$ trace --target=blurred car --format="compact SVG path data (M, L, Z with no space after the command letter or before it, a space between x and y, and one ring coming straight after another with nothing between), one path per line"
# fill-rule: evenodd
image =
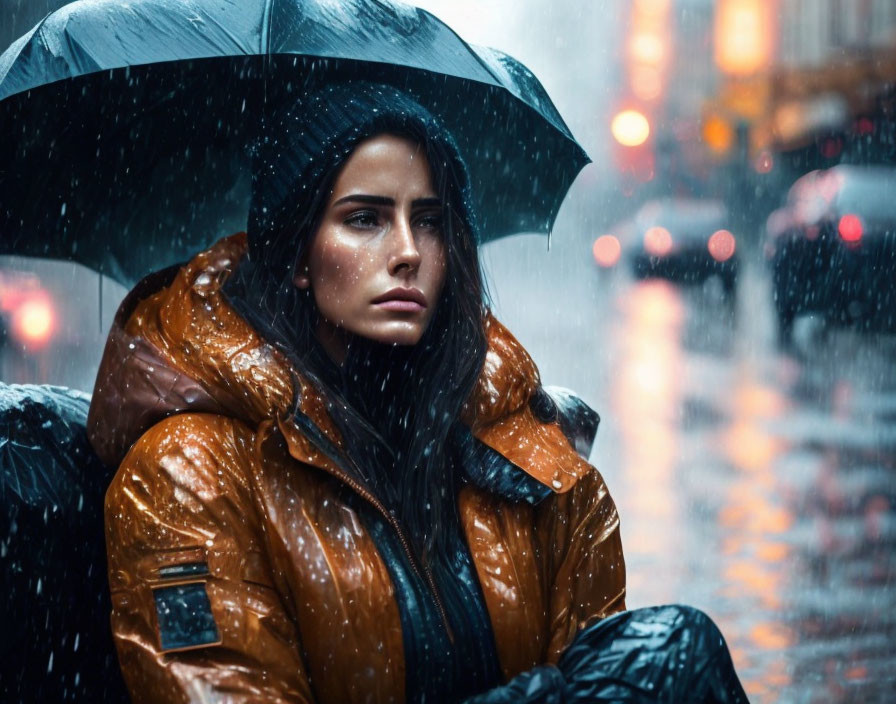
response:
M662 278L681 284L699 284L714 276L719 278L727 296L733 299L738 275L738 263L736 238L728 228L728 213L722 201L678 198L662 198L646 202L634 216L611 228L611 232L595 241L593 251L596 262L605 269L614 266L622 258L626 258L636 278Z
M826 170L813 171L799 178L789 190L786 204L767 219L764 253L772 272L774 301L781 343L789 342L796 316L803 313L820 313L828 322L839 323L861 322L892 327L896 319L893 308L896 290L896 168L840 165Z

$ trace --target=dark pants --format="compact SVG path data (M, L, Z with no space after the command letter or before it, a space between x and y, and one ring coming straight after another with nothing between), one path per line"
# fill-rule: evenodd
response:
M617 702L627 704L657 702L676 704L715 704L744 703L748 701L736 674L723 636L712 620L701 611L687 606L669 605L627 611L603 620L581 631L556 666L541 666L517 676L507 684L467 700L467 704L607 704Z

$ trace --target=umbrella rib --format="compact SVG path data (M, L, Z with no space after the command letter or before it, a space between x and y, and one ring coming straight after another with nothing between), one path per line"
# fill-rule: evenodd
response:
M41 19L31 36L37 35L46 52L52 54L49 43L43 33L44 26L51 15L55 13L49 12Z
M463 45L467 50L494 80L496 87L504 87L499 77L492 70L473 47L465 40L448 24L426 10L419 8L423 13L428 15L454 35Z
M270 45L271 25L273 14L273 7L275 0L266 0L262 21L261 48L265 57L270 57Z
M271 41L271 28L273 13L273 7L275 0L265 0L265 6L262 18L261 37L261 45L260 49L263 51L262 76L263 95L262 112L262 124L264 124L265 112L267 105L268 71L270 67L271 55L270 51Z

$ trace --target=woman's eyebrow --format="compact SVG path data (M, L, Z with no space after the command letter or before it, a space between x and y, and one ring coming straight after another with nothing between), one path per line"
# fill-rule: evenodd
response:
M356 202L373 205L394 206L395 202L393 199L387 197L361 194L352 194L339 199L334 202L333 207L348 202Z
M333 207L349 202L356 202L370 205L391 206L395 205L394 199L387 197L362 194L352 194L339 199L333 203ZM429 197L414 200L411 205L415 208L424 207L437 207L441 206L441 200L436 197Z

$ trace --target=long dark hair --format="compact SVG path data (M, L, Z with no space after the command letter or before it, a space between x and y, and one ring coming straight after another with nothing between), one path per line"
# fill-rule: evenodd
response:
M431 121L402 114L398 120L383 114L363 129L352 128L352 147L336 150L328 164L318 168L317 179L302 190L270 221L275 222L254 237L250 227L250 255L225 288L236 308L266 337L286 354L300 373L318 387L342 436L350 463L388 509L402 521L422 559L430 561L447 546L444 528L455 519L456 434L461 410L481 371L486 351L484 289L478 257L474 215L471 208L467 173L451 139ZM423 147L443 210L442 224L447 260L447 278L435 313L419 344L409 347L384 345L357 337L350 338L344 363L340 367L331 362L314 335L319 318L312 294L295 288L292 275L305 256L322 217L335 180L353 148L365 139L385 132L407 138Z

